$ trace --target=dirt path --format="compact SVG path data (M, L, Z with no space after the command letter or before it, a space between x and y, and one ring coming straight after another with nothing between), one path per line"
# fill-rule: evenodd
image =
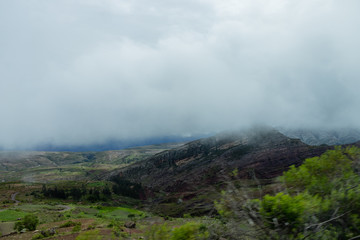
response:
M72 207L67 205L58 205L59 207L63 207L64 209L63 210L59 210L59 212L64 212L69 210L73 208Z
M15 199L17 194L20 192L16 192L16 193L11 194L11 200L15 202L15 205L17 205L21 202Z
M11 194L11 195L10 199L15 202L14 205L15 206L19 204L21 202L17 200L16 199L16 195L20 192L18 192ZM1 209L0 208L0 212L8 209L9 207Z

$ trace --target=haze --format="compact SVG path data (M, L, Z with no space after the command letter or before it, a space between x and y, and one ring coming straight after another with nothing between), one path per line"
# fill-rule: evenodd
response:
M359 127L360 80L360 14L360 1L310 0L295 1L273 0L189 0L180 1L158 0L149 1L143 0L124 1L120 0L2 0L0 7L0 146L7 149L27 148L41 144L96 144L112 139L128 139L164 136L189 136L259 124L294 127Z

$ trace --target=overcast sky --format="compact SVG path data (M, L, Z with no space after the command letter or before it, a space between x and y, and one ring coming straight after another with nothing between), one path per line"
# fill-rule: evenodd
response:
M202 134L262 123L269 125L347 127L359 127L360 123L360 0L151 0L0 0L0 146L11 148L27 147L43 143L64 144L91 144L113 139L139 138L157 136Z

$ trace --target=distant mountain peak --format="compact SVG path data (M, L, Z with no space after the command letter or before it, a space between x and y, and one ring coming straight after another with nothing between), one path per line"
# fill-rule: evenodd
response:
M292 129L288 128L279 128L279 131L285 135L291 138L297 138L307 144L316 146L324 144L329 145L338 145L354 143L360 140L360 129L346 128L325 129L303 128Z

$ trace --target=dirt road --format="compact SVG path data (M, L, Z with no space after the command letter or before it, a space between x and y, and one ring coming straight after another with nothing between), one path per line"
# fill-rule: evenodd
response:
M16 193L11 194L11 200L15 202L15 205L17 205L21 202L15 199L17 194L20 192L16 192Z

